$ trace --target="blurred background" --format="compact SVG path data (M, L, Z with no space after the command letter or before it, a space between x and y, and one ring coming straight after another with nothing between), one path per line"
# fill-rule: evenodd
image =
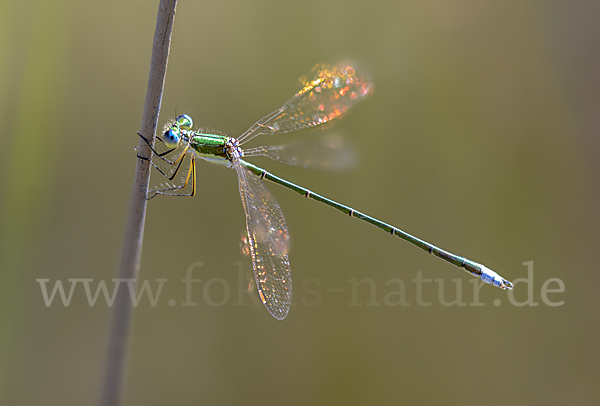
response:
M285 321L274 320L257 300L249 258L239 252L245 220L233 171L205 163L198 164L198 192L195 198L158 198L149 202L140 277L157 295L158 279L165 279L154 307L145 295L134 311L125 405L261 404L317 405L340 404L597 404L600 393L598 297L599 199L599 137L600 3L593 1L302 1L179 1L160 121L184 112L191 115L197 124L235 136L300 90L298 79L319 62L357 61L371 73L376 91L324 134L342 135L360 156L353 169L342 172L325 172L285 166L259 157L253 162L287 179L374 216L455 253L485 264L516 283L513 294L486 285L476 294L474 278L399 239L278 186L268 185L285 213L292 240L290 259L294 281L294 305ZM82 282L76 284L67 307L57 293L48 307L41 290L61 281L68 295L71 279L90 279L92 294L102 280L112 289L116 278L132 184L158 1L1 1L0 6L0 115L3 158L0 164L0 404L93 405L100 391L112 311L102 294L91 307ZM250 146L282 143L312 135L308 132L254 141ZM188 301L184 282L189 269L194 279Z

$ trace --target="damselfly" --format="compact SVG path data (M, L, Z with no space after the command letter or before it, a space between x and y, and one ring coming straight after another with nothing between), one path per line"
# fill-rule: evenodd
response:
M290 163L289 159L281 157L276 147L261 147L243 150L241 146L260 135L283 134L321 125L341 116L351 107L372 92L372 84L368 76L360 72L350 64L341 64L334 67L319 65L313 70L315 77L311 80L304 80L304 87L280 108L259 120L238 138L192 130L193 122L188 115L181 115L167 124L162 138L156 138L166 151L159 152L150 146L155 156L166 163L167 170L163 170L150 159L151 164L170 181L178 174L183 162L189 162L181 183L153 190L148 198L158 195L193 196L196 191L195 159L199 158L235 169L238 177L239 190L246 217L247 238L259 297L269 312L277 319L284 319L290 309L292 290L292 280L288 257L289 235L284 216L280 207L261 180L266 179L334 208L348 215L365 221L391 234L399 237L461 268L489 284L504 289L512 289L512 283L483 265L450 253L411 235L393 226L292 183L246 161L246 157L263 156Z

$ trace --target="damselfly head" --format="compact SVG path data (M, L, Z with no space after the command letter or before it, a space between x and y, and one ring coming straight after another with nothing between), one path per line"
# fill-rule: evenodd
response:
M170 148L176 148L179 144L182 138L182 131L190 131L193 125L193 121L189 115L184 114L177 117L173 123L167 128L163 135L163 140L166 146Z

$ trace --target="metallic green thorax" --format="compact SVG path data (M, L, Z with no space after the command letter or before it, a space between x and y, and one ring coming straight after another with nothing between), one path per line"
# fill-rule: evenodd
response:
M200 156L210 158L217 158L228 159L225 148L229 137L211 134L193 133L190 139L190 145Z

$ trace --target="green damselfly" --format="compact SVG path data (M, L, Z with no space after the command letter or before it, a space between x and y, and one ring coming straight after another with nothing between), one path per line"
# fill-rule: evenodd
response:
M265 179L332 207L348 215L365 221L467 271L487 283L503 289L512 289L512 283L483 265L450 253L363 213L329 199L279 177L246 161L245 157L266 156L276 160L291 163L288 159L280 158L276 147L261 147L243 150L240 146L260 135L283 134L321 125L343 115L349 108L372 92L372 84L369 77L359 71L349 63L332 67L317 64L314 80L304 80L304 88L277 110L259 120L237 139L217 134L209 134L192 130L193 122L188 115L181 115L167 124L162 138L156 138L166 150L160 153L150 146L156 157L167 163L168 170L163 170L151 160L152 165L171 181L177 174L185 161L189 163L181 184L153 190L148 198L158 195L193 196L196 190L195 160L199 158L235 169L238 177L239 190L246 217L247 238L259 297L271 315L280 320L285 318L290 308L292 291L292 280L288 257L289 235L282 209L261 180Z

